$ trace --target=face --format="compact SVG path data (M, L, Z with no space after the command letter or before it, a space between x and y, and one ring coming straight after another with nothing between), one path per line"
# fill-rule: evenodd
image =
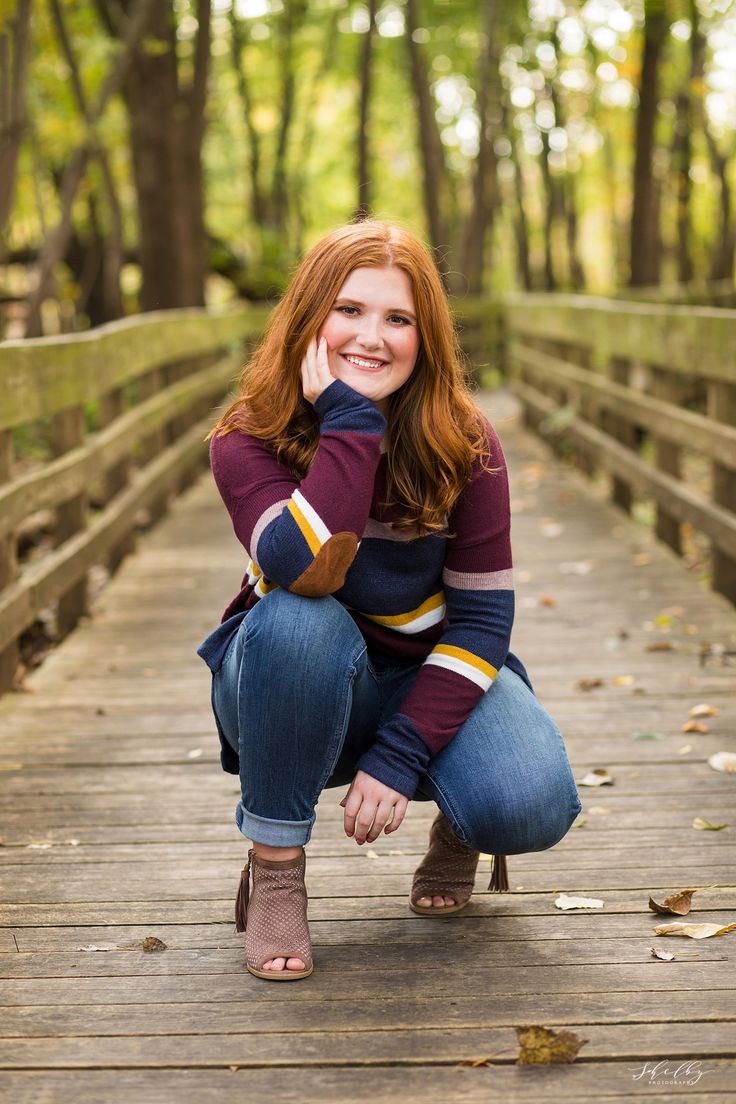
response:
M405 383L413 371L419 348L419 335L410 280L405 271L397 267L359 267L352 271L340 289L328 316L317 335L326 338L328 349L328 363L332 375L374 402L385 416L388 397Z

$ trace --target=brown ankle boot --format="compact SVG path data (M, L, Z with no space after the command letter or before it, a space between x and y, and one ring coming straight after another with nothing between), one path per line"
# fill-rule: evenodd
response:
M307 918L307 895L304 882L305 852L293 859L280 861L261 859L252 848L248 854L248 861L243 869L235 908L236 930L245 934L246 968L254 976L270 980L297 980L308 976L313 972L312 947ZM263 970L264 962L278 957L301 959L305 964L305 970ZM251 871L253 880L252 891L250 887Z
M428 851L415 873L410 898L410 907L416 914L438 916L458 912L467 905L473 892L475 876L480 853L468 847L455 835L445 814L440 811L431 825ZM505 856L495 855L492 876L488 888L492 891L504 891L508 889L508 883ZM457 903L447 906L422 906L417 904L421 897L450 896Z

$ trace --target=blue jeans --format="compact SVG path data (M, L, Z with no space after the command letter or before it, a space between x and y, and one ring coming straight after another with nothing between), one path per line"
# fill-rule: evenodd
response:
M247 839L274 846L298 846L308 842L316 818L315 807L324 787L349 785L359 756L373 743L378 727L398 710L421 665L420 661L389 666L370 659L364 637L345 608L334 597L300 597L280 588L270 592L249 611L228 646L219 669L213 673L212 703L220 729L239 757L241 799L236 810L236 823ZM565 835L582 808L559 729L522 679L505 666L447 747L431 760L414 799L433 799L447 816L457 836L480 852L510 855L550 848Z

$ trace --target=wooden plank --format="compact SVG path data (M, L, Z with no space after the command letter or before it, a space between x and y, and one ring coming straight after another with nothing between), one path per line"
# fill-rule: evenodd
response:
M96 1037L31 1040L0 1040L0 1069L55 1069L134 1068L180 1067L214 1069L228 1066L280 1068L342 1067L353 1064L356 1052L361 1054L361 1066L392 1064L404 1068L426 1063L445 1065L476 1061L492 1056L494 1064L512 1065L519 1048L517 1035L513 1027L485 1027L480 1028L390 1029L256 1033L237 1031L203 1036L193 1033L174 1036L138 1036L100 1040ZM587 1060L650 1060L652 1054L666 1054L670 1060L698 1055L700 1059L736 1056L734 1034L726 1025L657 1023L633 1026L574 1024L566 1028L587 1041L582 1052Z
M575 295L528 293L509 295L506 300L509 335L525 335L566 342L590 348L594 362L605 364L613 357L644 361L684 375L729 382L733 380L736 369L733 337L736 311L717 308L661 306Z
M95 434L90 434L83 444L60 457L0 488L0 535L13 531L24 518L35 511L55 506L58 501L77 494L104 470L122 472L131 452L140 441L163 426L179 413L205 398L219 399L235 375L238 357L227 357L194 376L166 388L122 414ZM124 484L118 477L115 487L116 494Z
M624 478L639 490L653 495L678 521L687 521L713 538L721 549L730 556L736 557L736 517L724 508L712 504L704 497L665 473L656 470L598 429L573 417L565 421L565 432L571 434L574 439L597 450L597 459L602 466ZM554 404L535 389L514 380L513 388L526 404L548 415L554 412Z
M0 392L4 397L0 415L0 429L6 429L42 418L80 403L92 401L160 365L229 345L261 331L268 315L268 307L243 305L219 313L193 308L153 312L116 321L79 334L4 342L0 347Z
M617 1061L538 1067L493 1065L475 1069L453 1063L449 1069L434 1065L414 1065L409 1079L404 1070L379 1066L336 1069L215 1069L119 1070L114 1077L116 1091L127 1098L149 1104L169 1104L173 1101L219 1104L232 1093L247 1093L249 1099L272 1101L276 1104L299 1104L306 1100L329 1104L375 1104L375 1100L390 1099L399 1091L405 1104L446 1104L460 1100L465 1104L487 1104L490 1096L497 1094L508 1100L537 1102L541 1100L644 1099L651 1104L672 1104L686 1092L693 1093L699 1104L721 1104L734 1079L733 1061L710 1059L695 1070L704 1073L695 1090L681 1084L672 1091L654 1091L648 1077L637 1080L625 1064ZM109 1091L111 1074L103 1070L62 1071L10 1071L0 1074L0 1092L18 1104L36 1104L40 1101L74 1100L76 1104L98 1104Z

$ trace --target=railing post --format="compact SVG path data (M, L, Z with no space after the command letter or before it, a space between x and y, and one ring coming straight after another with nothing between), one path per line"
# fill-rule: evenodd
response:
M682 402L685 391L683 381L665 370L652 367L650 371L651 389L653 397L678 405ZM655 436L653 439L655 447L655 463L658 469L672 475L679 480L681 476L681 449L679 445ZM655 529L657 537L679 554L682 554L681 530L679 520L670 514L658 503Z
M711 418L731 426L736 425L736 385L729 382L710 381L707 390L708 413ZM736 604L736 560L713 544L712 553L712 587ZM717 462L712 464L712 490L714 502L736 514L736 457L733 466L729 467Z
M85 433L85 414L82 406L76 406L53 416L51 420L51 446L55 456L61 455L82 444ZM88 497L86 493L81 493L60 504L56 510L55 543L57 547L69 538L85 528ZM57 621L59 637L63 637L74 628L79 619L87 611L87 578L85 575L80 581L72 585L59 599Z
M625 419L615 414L607 414L606 419L608 430L612 437L633 451L636 451L636 433L634 425ZM631 484L614 473L612 480L611 493L612 502L627 513L631 513L633 498ZM627 359L621 357L611 356L609 363L608 374L613 381L627 387L630 383L630 365Z
M0 591L11 584L17 576L18 571L17 564L16 537L11 533L0 539ZM15 677L19 656L18 641L14 641L0 652L0 691L12 688L15 683ZM12 430L0 431L0 484L10 480L13 473L13 459L14 455Z
M105 505L128 485L130 477L130 456L125 456L106 471L104 482L104 499ZM104 428L114 422L116 418L123 414L126 408L125 388L116 388L101 397L99 407L99 428ZM113 573L122 561L135 547L135 531L130 531L118 545L110 550L107 559L108 570Z

